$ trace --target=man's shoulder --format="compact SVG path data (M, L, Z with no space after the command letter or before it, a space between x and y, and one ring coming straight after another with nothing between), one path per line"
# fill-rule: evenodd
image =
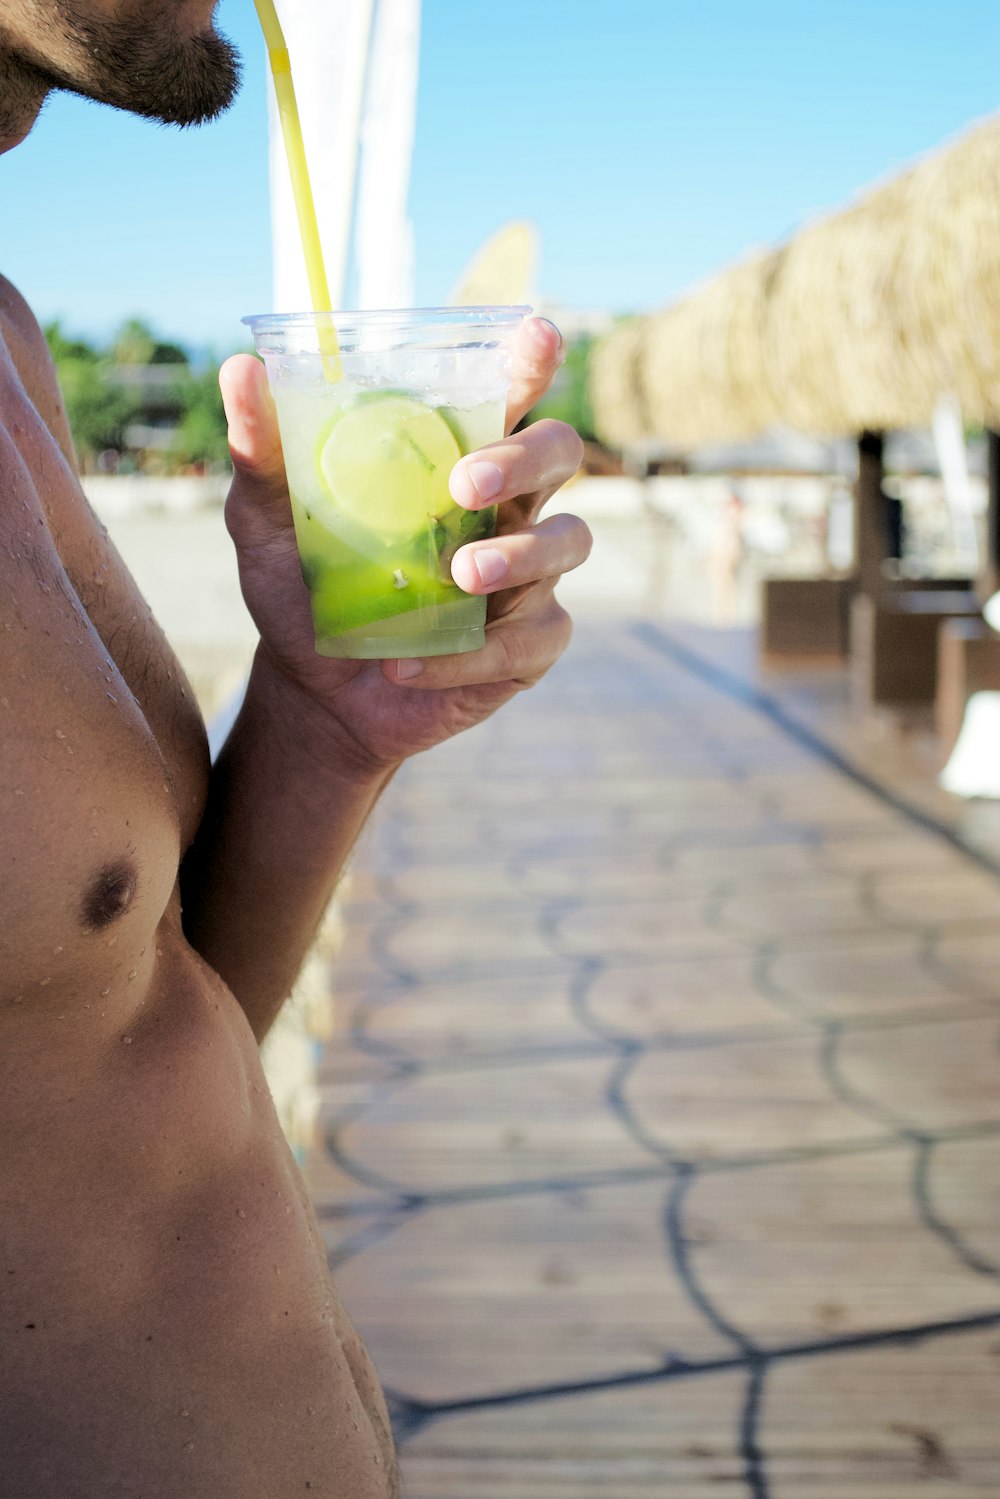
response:
M44 332L25 298L9 280L0 275L0 338L6 347L22 381L37 404L40 386L52 388L56 383L55 373Z
M25 298L8 279L0 274L0 347L6 348L21 383L46 425L53 434L71 465L75 466L72 442L54 365L43 330Z
M10 330L20 342L36 345L41 353L46 347L44 334L26 299L8 279L0 273L0 315L5 325L5 331Z
M19 315L33 316L26 300L7 277L0 273L0 307L6 312L15 312Z

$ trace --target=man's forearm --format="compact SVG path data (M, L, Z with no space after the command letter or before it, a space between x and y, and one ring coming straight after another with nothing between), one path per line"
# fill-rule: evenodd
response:
M328 716L310 705L271 668L265 655L258 651L240 714L213 769L205 815L182 869L185 932L193 946L228 982L261 1040L290 991L347 856L392 771L372 771L337 740Z

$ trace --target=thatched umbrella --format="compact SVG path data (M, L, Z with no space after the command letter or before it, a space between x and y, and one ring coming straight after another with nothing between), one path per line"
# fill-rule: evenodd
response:
M697 295L678 304L660 317L647 320L641 342L640 377L646 395L653 436L687 447L699 444L724 428L732 439L750 435L777 418L768 384L759 378L762 320L766 310L767 289L773 276L773 256L737 265L728 274L709 283ZM697 349L701 373L694 385L690 381L690 364L677 351Z
M649 413L646 407L644 388L640 377L641 341L645 324L644 319L632 319L616 328L598 348L590 366L590 395L593 408L601 425L602 433L611 446L622 448L641 440L649 434Z
M732 268L663 312L622 325L594 352L593 396L596 421L604 439L619 446L641 436L656 437L680 449L744 438L778 422L829 435L927 424L942 392L957 394L967 419L995 425L1000 416L1000 120L992 119L835 217L808 226L781 249Z

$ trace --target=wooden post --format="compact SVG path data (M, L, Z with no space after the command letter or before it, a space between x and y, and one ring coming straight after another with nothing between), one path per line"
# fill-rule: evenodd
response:
M982 604L1000 589L1000 431L987 430L987 503L985 533L985 555L976 580L976 592Z
M858 475L854 490L855 540L856 573L861 592L873 599L885 592L887 582L883 565L890 553L890 538L886 497L883 490L884 468L884 438L881 432L864 431L858 437Z

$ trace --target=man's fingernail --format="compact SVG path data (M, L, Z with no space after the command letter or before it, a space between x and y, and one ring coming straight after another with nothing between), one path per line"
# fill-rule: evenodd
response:
M410 680L421 674L424 668L423 661L418 659L402 659L396 661L396 678L400 681Z
M560 364L564 362L567 354L567 347L566 342L559 328L549 318L539 318L538 321L548 326L555 334L558 342L557 351L557 357Z
M508 570L508 562L505 556L499 551L493 548L484 548L474 552L473 558L481 583L485 586L489 586L500 580Z
M505 478L502 470L494 463L487 461L478 461L468 464L467 471L480 500L491 501L499 495L504 486Z

